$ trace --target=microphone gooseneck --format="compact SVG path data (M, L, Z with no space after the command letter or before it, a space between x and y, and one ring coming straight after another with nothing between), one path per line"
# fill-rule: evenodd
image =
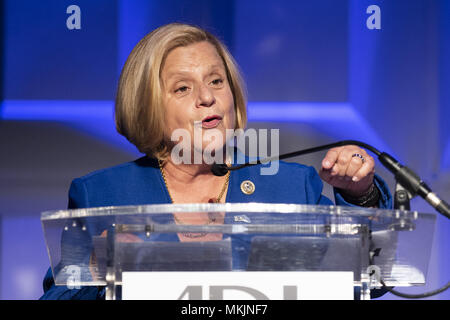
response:
M402 165L393 157L385 152L381 152L372 146L360 141L354 140L345 140L334 143L297 151L281 155L276 157L272 157L261 160L253 161L235 166L228 166L225 164L213 164L211 170L214 175L219 176L224 176L227 172L241 169L245 167L267 163L271 161L276 161L316 152L336 147L347 145L356 145L372 152L377 156L381 164L395 176L396 181L408 191L413 198L416 194L421 197L440 213L450 219L450 208L448 204L437 196L420 178L420 177L407 167Z
M235 166L226 166L226 164L218 164L214 163L211 169L212 173L217 176L221 176L225 175L228 171L232 171L241 169L247 167L267 163L273 161L281 160L290 158L306 154L317 152L336 147L347 145L357 145L361 147L365 148L378 155L382 153L375 148L365 143L359 141L353 140L344 140L338 142L320 146L301 150L289 153L284 154L279 156L266 158L262 160L256 160L246 163Z

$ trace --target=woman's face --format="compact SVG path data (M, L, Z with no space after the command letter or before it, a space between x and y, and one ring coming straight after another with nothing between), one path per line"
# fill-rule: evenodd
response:
M169 140L175 129L183 129L190 134L191 148L194 148L194 137L202 137L196 143L196 151L215 150L222 148L226 141L226 129L235 129L235 114L234 101L223 62L213 45L207 42L200 42L188 46L175 48L167 56L161 74L163 89L163 100L166 111L166 122L165 135ZM206 137L213 133L220 133L223 140L216 141Z

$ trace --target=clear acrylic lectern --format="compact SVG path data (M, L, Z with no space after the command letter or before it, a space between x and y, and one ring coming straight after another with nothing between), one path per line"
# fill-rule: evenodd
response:
M108 207L44 212L41 217L49 257L56 285L73 287L84 286L106 286L106 299L119 299L123 272L136 271L241 271L349 271L353 272L353 285L360 289L361 299L370 299L370 289L379 288L380 284L372 274L375 269L388 286L416 286L425 284L436 215L408 211L369 209L355 207L252 203L228 203L224 204L181 204ZM199 224L195 222L182 225L183 217L210 216L207 223Z

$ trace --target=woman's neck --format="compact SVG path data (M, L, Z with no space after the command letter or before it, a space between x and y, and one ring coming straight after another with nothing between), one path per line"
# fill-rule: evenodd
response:
M200 179L204 179L213 176L210 165L204 163L200 164L175 164L170 157L162 163L164 170L168 176L170 176L171 180L174 180L179 183L191 183L196 180Z

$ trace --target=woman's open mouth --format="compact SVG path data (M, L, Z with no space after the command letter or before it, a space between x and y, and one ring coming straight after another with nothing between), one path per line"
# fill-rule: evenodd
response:
M220 123L222 119L222 117L218 115L213 115L211 116L205 117L202 121L202 128L204 128L208 129L217 127Z

